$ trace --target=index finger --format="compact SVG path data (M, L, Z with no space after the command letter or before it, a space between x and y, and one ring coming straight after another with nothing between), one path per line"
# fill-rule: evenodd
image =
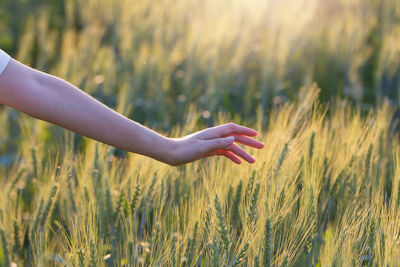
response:
M246 136L234 134L231 135L234 136L236 142L256 148L260 149L264 147L264 143L261 142L253 139Z
M215 138L221 136L229 135L234 133L236 134L248 136L257 136L258 132L256 130L240 125L233 123L227 123L229 124L225 124L214 127L209 129L209 133L211 138Z

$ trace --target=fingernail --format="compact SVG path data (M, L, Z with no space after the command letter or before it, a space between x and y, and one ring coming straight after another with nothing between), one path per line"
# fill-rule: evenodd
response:
M234 137L232 136L228 136L230 137L226 137L225 139L227 143L232 143L234 141Z

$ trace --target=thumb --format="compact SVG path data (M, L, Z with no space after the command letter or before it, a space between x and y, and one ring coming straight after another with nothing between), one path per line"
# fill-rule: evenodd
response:
M234 141L235 140L233 136L228 136L230 137L218 138L219 139L206 140L201 144L202 148L205 152L205 153L219 149L225 149L229 147Z

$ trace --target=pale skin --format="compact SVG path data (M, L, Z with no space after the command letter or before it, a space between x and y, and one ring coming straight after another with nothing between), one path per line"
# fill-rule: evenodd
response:
M31 116L57 125L101 142L127 151L144 155L173 166L177 166L203 158L217 155L225 157L240 165L242 159L250 163L254 163L255 159L237 144L238 143L260 149L264 147L263 143L253 139L258 133L253 129L232 123L225 124L210 128L179 138L169 138L159 134L144 126L119 114L71 84L59 78L31 68L15 60L11 59L4 71L0 76L0 102Z

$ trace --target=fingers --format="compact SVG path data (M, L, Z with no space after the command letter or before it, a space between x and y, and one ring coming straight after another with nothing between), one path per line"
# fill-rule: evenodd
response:
M231 144L228 149L245 160L250 163L254 163L255 161L255 159L249 154L244 150L235 144Z
M232 144L225 148L220 148L216 150L210 151L208 153L204 154L204 157L208 157L214 155L223 155L230 159L236 163L240 164L241 160L236 156L238 156L250 163L254 163L255 159L249 154L244 150L235 144Z
M264 145L263 143L253 139L246 136L234 134L231 135L235 137L235 141L242 144L247 145L251 147L260 149L264 147Z
M207 129L204 133L206 138L208 139L217 138L223 136L234 134L249 136L256 136L258 133L254 130L250 128L233 123L229 123Z
M217 150L216 155L222 155L231 160L235 163L237 164L241 164L241 160L233 153L229 151L219 150Z
M257 135L256 131L246 127L234 124L227 124L207 129L208 136L202 136L207 138L198 144L198 148L205 158L206 157L212 155L222 155L230 159L235 163L240 164L241 162L238 156L250 163L254 163L255 159L248 153L243 149L234 143L235 141L242 144L247 145L251 147L260 149L264 147L263 143L248 137ZM211 138L212 135L217 135L217 137ZM228 135L227 137L219 138L221 136Z
M234 137L232 136L228 136L230 137L219 138L211 140L205 140L199 143L199 150L202 151L203 154L206 154L219 149L225 149L229 147L234 141Z

